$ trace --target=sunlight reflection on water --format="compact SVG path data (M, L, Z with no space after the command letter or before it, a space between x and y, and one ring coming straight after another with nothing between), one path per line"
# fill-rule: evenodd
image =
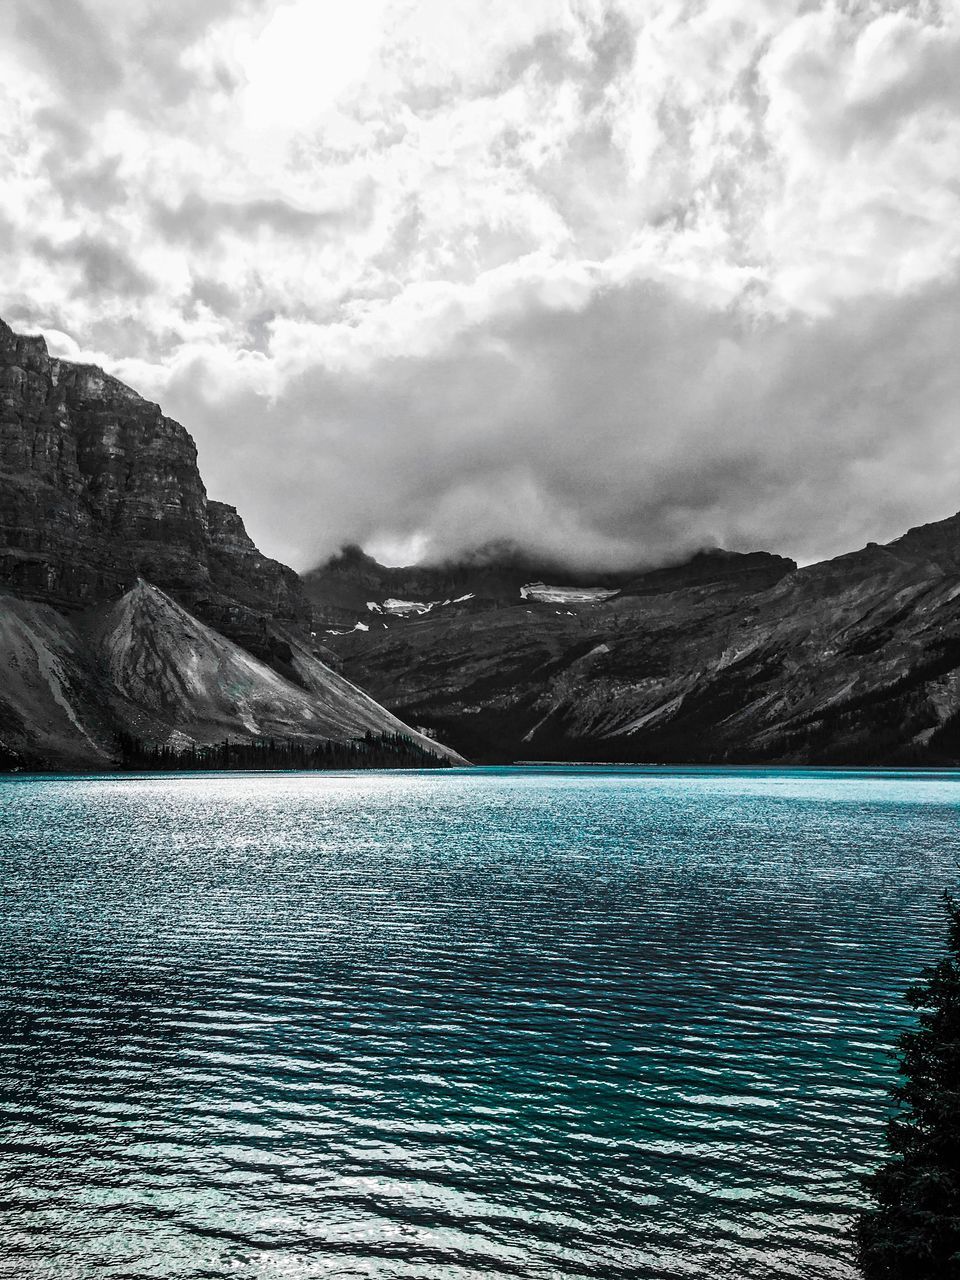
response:
M754 771L490 770L439 773L0 779L2 1190L1 1277L19 1277L443 1277L853 1277L846 1231L859 1171L875 1159L892 1067L887 1053L906 1014L901 994L939 942L938 891L956 875L958 776Z

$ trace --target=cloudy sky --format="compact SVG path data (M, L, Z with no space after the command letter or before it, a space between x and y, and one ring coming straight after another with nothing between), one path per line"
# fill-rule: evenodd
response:
M302 569L349 539L396 561L445 554L498 537L604 564L665 560L704 544L773 549L809 561L960 510L960 8L954 0L887 3L861 0L233 0L14 0L0 53L0 313L19 330L43 331L56 354L98 362L162 405L193 432L210 494L237 504L261 547Z

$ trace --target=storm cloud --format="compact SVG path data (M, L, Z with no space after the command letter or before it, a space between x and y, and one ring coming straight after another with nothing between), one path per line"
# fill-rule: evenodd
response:
M58 353L97 361L161 403L193 432L210 492L239 505L261 546L303 569L349 539L393 559L447 555L499 537L583 564L659 563L705 545L771 549L810 561L960 509L960 188L960 16L955 6L658 0L644 5L542 0L521 7L478 0L360 0L349 8L305 1L169 5L71 3L56 31L51 5L23 5L3 62L0 315L46 334Z

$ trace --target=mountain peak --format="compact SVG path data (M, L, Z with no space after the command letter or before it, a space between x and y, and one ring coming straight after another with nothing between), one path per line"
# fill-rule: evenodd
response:
M51 358L42 337L22 337L0 321L0 541L0 581L22 596L74 611L114 599L140 574L194 613L255 652L269 654L276 629L292 629L305 636L313 629L312 610L294 571L263 555L250 539L235 508L209 499L198 469L196 445L185 428L126 385L97 367Z

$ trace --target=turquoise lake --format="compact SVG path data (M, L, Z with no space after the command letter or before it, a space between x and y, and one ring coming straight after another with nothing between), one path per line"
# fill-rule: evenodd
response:
M848 1224L859 1200L858 1175L877 1160L895 1064L889 1052L910 1015L902 994L943 943L942 890L960 877L960 774L535 768L395 773L0 778L0 1276L7 1278L382 1278L595 1277L601 1280L854 1278Z

